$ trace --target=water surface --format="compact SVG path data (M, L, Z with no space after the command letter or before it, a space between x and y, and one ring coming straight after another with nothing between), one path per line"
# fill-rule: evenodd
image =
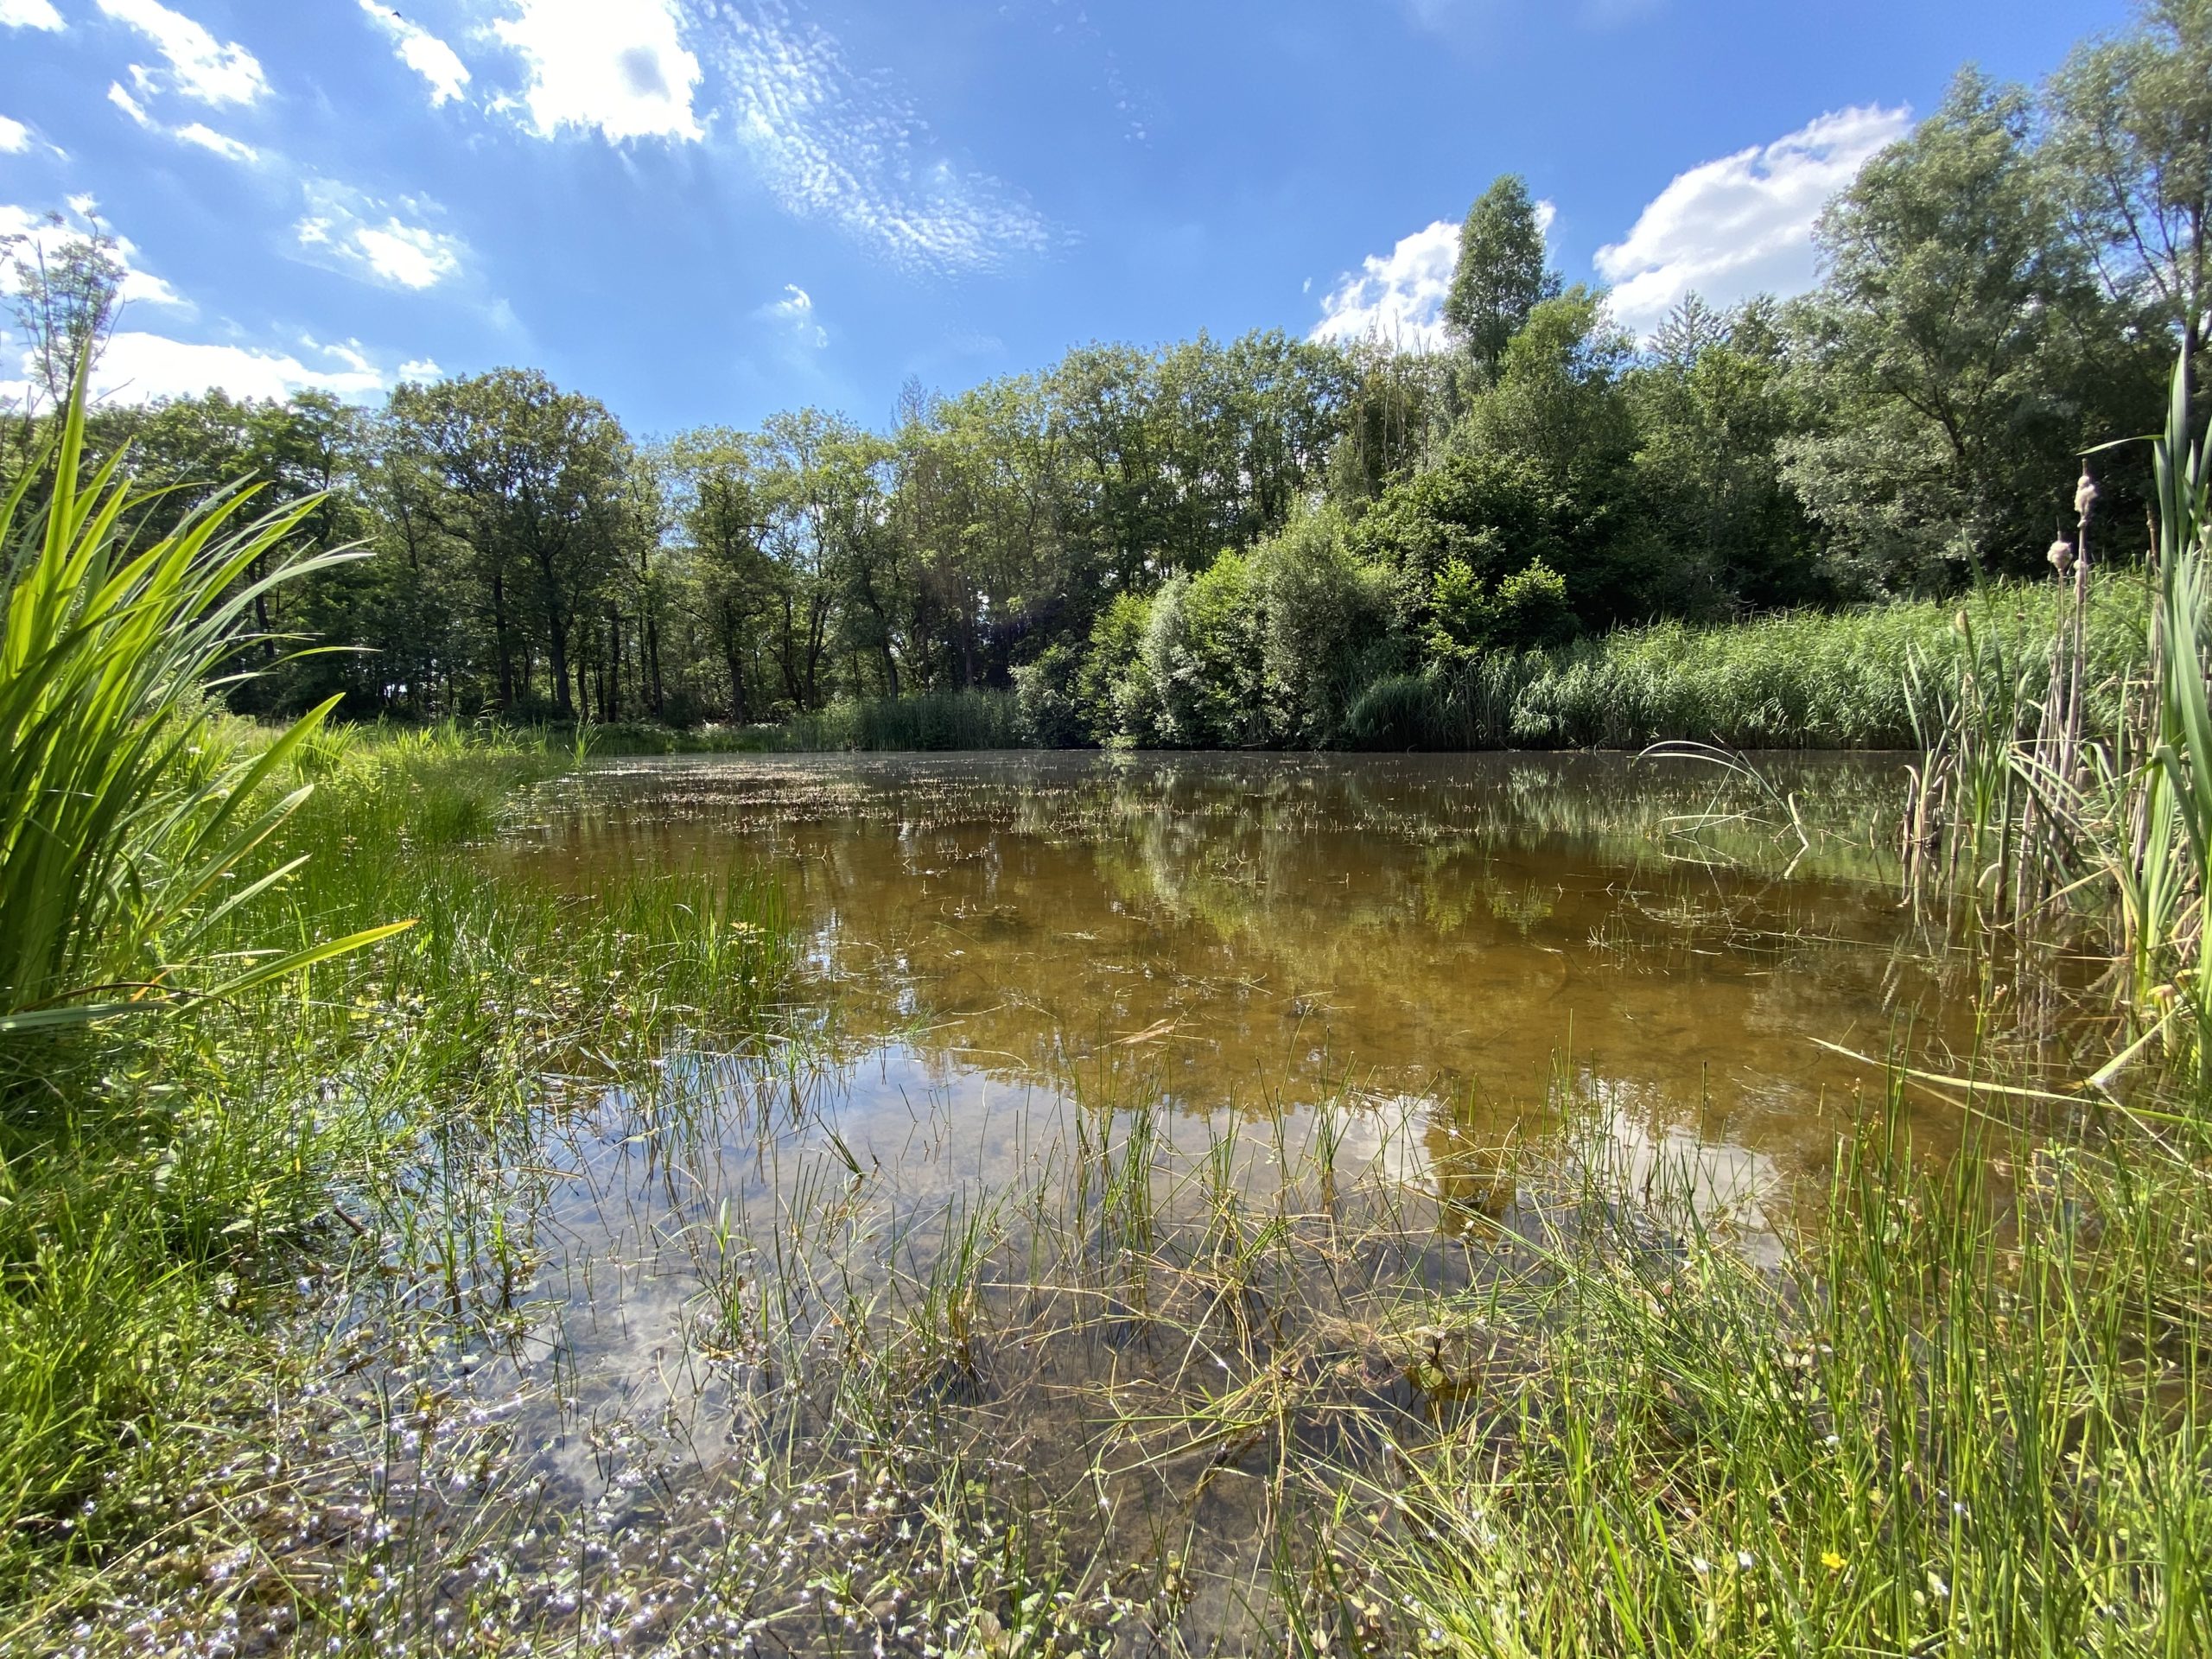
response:
M1511 1346L1433 1324L1454 1297L1530 1270L1530 1243L1570 1199L1573 1173L1519 1157L1572 1121L1580 1164L1604 1163L1618 1192L1670 1180L1756 1260L1778 1261L1794 1195L1816 1189L1870 1071L1818 1044L1941 1057L1972 1036L1965 986L1897 902L1889 843L1902 763L1890 757L1767 759L1760 783L1699 763L1599 756L1324 757L1024 754L692 759L606 765L547 788L489 855L583 894L610 868L760 872L780 887L805 960L779 1039L731 1053L675 1043L651 1084L585 1093L550 1079L542 1112L454 1149L435 1186L467 1281L447 1281L465 1333L407 1375L471 1401L503 1510L448 1524L505 1539L502 1567L556 1624L593 1571L704 1629L825 1608L817 1586L924 1548L950 1480L977 1506L963 1524L1044 1526L1097 1554L1067 1568L1089 1592L1142 1579L1161 1652L1267 1647L1269 1539L1292 1500L1281 1471L1309 1459L1382 1470L1381 1448L1434 1432ZM423 1433L397 1460L454 1502ZM701 1579L697 1563L744 1543L738 1576ZM1931 1105L1915 1131L1940 1148L1958 1126Z

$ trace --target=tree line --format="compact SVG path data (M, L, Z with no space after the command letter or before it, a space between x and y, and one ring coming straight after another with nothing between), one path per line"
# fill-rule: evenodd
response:
M2151 0L2129 33L2084 43L2037 90L1961 73L1939 109L1867 165L1818 221L1819 286L1718 311L1692 295L1643 343L1613 321L1602 291L1560 280L1523 181L1497 179L1466 215L1440 350L1301 340L1273 331L1150 349L1091 344L1045 370L939 396L911 383L880 430L816 408L776 415L757 428L633 435L601 402L525 368L401 386L374 410L307 393L279 404L201 397L97 413L95 442L130 448L139 474L181 486L148 512L144 532L169 528L220 481L251 475L275 503L315 494L314 543L362 544L372 556L295 585L257 617L271 671L233 693L264 714L341 694L353 715L754 722L820 709L833 700L1011 686L1038 741L1247 746L1337 741L1362 690L1391 676L1452 677L1490 653L1541 649L1620 624L1931 594L2039 572L2087 448L2148 426L2177 348L2201 365L2212 282L2202 232L2212 202L2212 0ZM95 238L42 263L15 250L18 315L48 410L111 319L119 270ZM2145 483L2120 451L2096 460L2107 502L2139 512ZM36 453L35 406L0 466L21 473Z

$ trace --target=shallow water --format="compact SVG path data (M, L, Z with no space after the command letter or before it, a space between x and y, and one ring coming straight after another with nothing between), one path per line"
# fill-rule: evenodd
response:
M618 860L693 867L750 863L780 875L842 1046L849 1053L893 1043L949 1067L1025 1083L1057 1083L1072 1063L1115 1047L1157 1049L1168 1103L1187 1111L1311 1103L1344 1091L1451 1100L1461 1115L1506 1122L1567 1077L1579 1092L1802 1168L1824 1158L1834 1102L1867 1074L1815 1047L1815 1037L1874 1053L1960 1035L1959 1006L1897 905L1877 822L1900 787L1894 757L1768 757L1764 768L1816 830L1808 853L1780 807L1702 764L1615 756L1285 757L1040 755L709 760L610 766L549 796L508 855L572 880ZM1718 808L1759 816L1694 836L1681 819Z
M1671 1179L1756 1258L1778 1258L1780 1213L1819 1179L1868 1071L1815 1044L1939 1054L1971 1033L1965 992L1897 904L1881 827L1899 791L1895 759L1773 758L1759 786L1700 763L1611 756L1293 757L1027 755L690 759L606 766L547 789L492 855L580 891L610 868L761 869L780 881L807 963L786 1041L735 1056L671 1049L653 1086L549 1098L541 1116L449 1152L442 1224L469 1239L461 1336L423 1371L474 1402L518 1518L469 1524L540 1540L579 1524L639 1571L770 1522L734 1518L779 1447L855 1469L896 1441L900 1468L977 1459L998 1503L1077 1518L1102 1555L1175 1578L1185 1640L1237 1647L1255 1632L1268 1488L1243 1440L1194 1440L1190 1427L1260 1384L1298 1396L1277 1432L1302 1444L1423 1420L1472 1388L1476 1368L1398 1353L1391 1309L1516 1269L1552 1197L1510 1154L1573 1117L1618 1187ZM1224 1237L1246 1254L1267 1323L1223 1322ZM785 1550L892 1551L856 1515ZM1915 1131L1941 1147L1955 1125L1932 1108Z

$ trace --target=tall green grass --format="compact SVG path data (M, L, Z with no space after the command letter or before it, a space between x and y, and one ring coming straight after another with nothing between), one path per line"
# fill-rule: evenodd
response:
M238 868L305 798L306 786L279 795L267 787L335 707L326 702L257 752L238 752L222 741L203 701L238 671L256 601L354 556L337 552L287 561L283 550L314 501L249 521L250 488L224 492L188 515L175 531L140 548L128 539L132 513L149 499L131 486L121 453L85 478L85 392L79 385L48 451L0 503L0 1044L18 1048L26 1034L243 990L385 936L382 925L280 955L212 950L213 936L297 868L284 865L238 882Z
M1708 742L1738 748L1910 748L1922 741L1911 692L1914 673L1955 677L1982 642L2033 669L2030 693L2039 695L2061 599L2047 584L1994 585L1957 601L1903 601L1836 613L1797 613L1715 626L1669 622L1612 632L1552 652L1491 656L1454 673L1395 677L1377 682L1353 702L1344 726L1347 743L1363 748L1642 747L1664 741ZM2090 599L2086 649L2102 686L2141 658L2145 606L2139 582L2116 576L2096 583ZM2092 720L2117 718L2109 700L2091 711Z
M2212 992L2203 952L2206 895L2212 891L2212 712L2204 677L2212 662L2212 518L2205 454L2190 429L2185 365L2177 366L2164 430L2153 440L2156 537L2145 652L2138 661L2116 663L2099 652L2086 566L2093 553L2095 489L2085 470L2077 503L2075 542L2062 537L2054 555L2079 561L2075 589L2089 620L2062 609L2049 622L2039 652L2031 639L2004 651L1985 639L1965 664L1951 672L1916 664L1927 759L1918 774L1904 836L1908 880L1921 898L1945 902L2030 956L2059 947L2110 960L2115 1001L2133 1039L2091 1081L2103 1089L2131 1062L2166 1053L2199 1069L2212 1047Z
M2201 1263L2212 1232L2212 1192L2185 1150L2129 1134L2073 1148L1992 1130L1946 1165L1916 1158L1890 1118L1875 1120L1844 1145L1821 1235L1793 1251L1782 1273L1760 1270L1665 1192L1589 1232L1552 1231L1523 1277L1460 1300L1459 1319L1535 1337L1518 1370L1494 1375L1462 1422L1432 1445L1406 1447L1403 1479L1345 1488L1382 1521L1354 1550L1395 1618L1390 1643L1361 1649L1525 1659L1572 1655L2196 1654L2212 1650L2212 1314Z
M891 699L836 702L823 710L796 716L767 734L768 747L793 752L991 750L1032 747L1020 715L1018 699L1013 691L970 689L950 691L929 691Z

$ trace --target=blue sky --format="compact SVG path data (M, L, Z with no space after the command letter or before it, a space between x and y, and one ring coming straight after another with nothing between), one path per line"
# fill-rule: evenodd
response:
M366 400L404 377L529 363L601 398L641 435L817 402L880 424L908 376L944 390L1043 365L1085 340L1163 340L1263 327L1422 337L1450 270L1451 225L1496 173L1521 171L1550 210L1554 254L1569 279L1610 283L1624 321L1647 327L1687 285L1723 300L1809 280L1808 226L1821 201L1971 60L2000 77L2039 78L2081 34L2126 21L2120 0L1584 0L1096 1L404 0L404 15L364 0L0 0L0 235L89 210L128 245L130 301L105 372L109 397L143 397L220 384L244 396L316 385ZM15 375L20 342L0 342L0 385Z

